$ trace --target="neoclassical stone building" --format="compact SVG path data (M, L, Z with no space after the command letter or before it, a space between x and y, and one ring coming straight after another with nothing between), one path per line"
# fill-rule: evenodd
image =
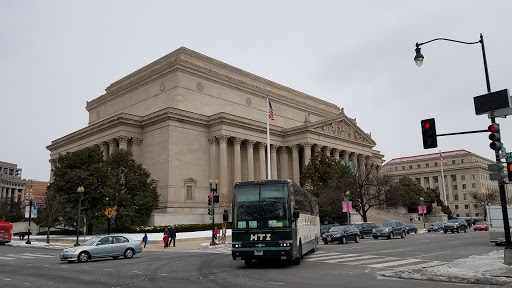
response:
M22 169L17 167L17 164L0 161L0 199L17 201L21 201L24 199L26 180L22 179Z
M218 188L221 204L215 211L220 215L225 208L229 210L234 183L238 181L274 178L289 178L298 183L302 168L309 162L312 153L324 153L342 160L356 170L371 167L376 170L380 169L384 156L372 148L377 145L370 135L357 126L355 118L348 117L343 110L333 104L278 84L188 49L182 47L115 82L106 88L106 93L87 103L86 108L89 113L89 123L87 127L53 141L47 148L51 153L51 159L55 159L59 154L77 150L92 145L99 145L106 158L116 148L132 150L135 159L151 172L153 178L157 179L160 196L160 208L154 212L149 225L163 225L181 223L209 223L207 211L207 196L210 192L208 179L218 179L220 183ZM272 104L275 118L270 124L271 147L266 146L266 100L268 96ZM267 164L266 149L270 149L271 175L267 175Z

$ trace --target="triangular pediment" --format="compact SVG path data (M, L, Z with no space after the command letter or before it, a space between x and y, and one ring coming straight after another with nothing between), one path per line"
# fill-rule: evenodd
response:
M350 119L345 115L339 115L329 119L325 119L318 121L314 122L310 122L308 126L308 130L315 131L320 133L325 134L360 143L368 144L374 146L376 145L375 141L371 137L371 136L358 127L354 119Z

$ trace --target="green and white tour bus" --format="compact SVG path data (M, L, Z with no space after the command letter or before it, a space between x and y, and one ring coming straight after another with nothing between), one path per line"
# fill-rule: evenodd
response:
M303 255L309 251L314 252L319 242L320 232L320 222L316 198L298 185L287 179L269 180L237 182L234 187L233 203L232 250L232 256L234 260L241 259L248 265L254 260L278 259L290 261L295 264L299 264Z

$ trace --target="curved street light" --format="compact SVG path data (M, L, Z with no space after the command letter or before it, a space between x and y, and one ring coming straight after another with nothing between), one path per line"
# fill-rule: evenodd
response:
M350 191L348 191L345 193L346 197L346 201L347 217L347 225L350 225L350 221L349 206L349 201Z

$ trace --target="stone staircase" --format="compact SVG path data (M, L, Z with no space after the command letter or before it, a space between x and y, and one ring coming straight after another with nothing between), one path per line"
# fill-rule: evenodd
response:
M417 213L407 213L407 211L403 209L392 209L394 208L386 209L379 209L376 207L372 207L367 213L368 222L372 222L378 225L380 222L387 220L397 220L401 221L405 224L411 224L410 218L412 215L413 219L413 224L415 224L418 229L423 229L423 222L419 221Z

